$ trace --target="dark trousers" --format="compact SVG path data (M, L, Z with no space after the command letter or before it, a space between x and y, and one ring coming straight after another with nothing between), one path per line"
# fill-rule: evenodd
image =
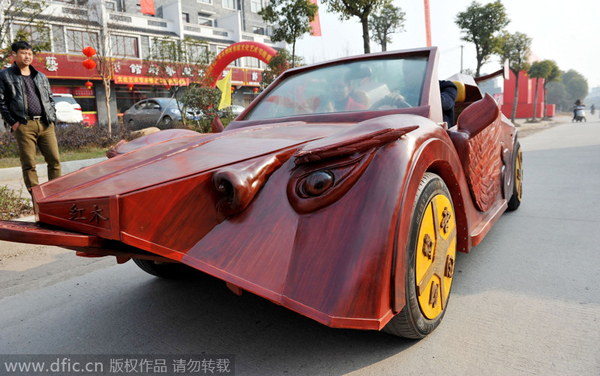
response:
M48 124L43 120L28 120L27 124L20 124L17 129L15 135L19 149L20 158L23 174L25 184L28 190L35 186L39 185L36 169L36 163L35 159L36 153L36 145L38 146L47 163L48 175L48 179L51 180L61 176L61 170L58 147L54 127Z

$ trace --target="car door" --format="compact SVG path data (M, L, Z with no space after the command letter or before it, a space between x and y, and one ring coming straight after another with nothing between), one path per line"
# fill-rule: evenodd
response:
M158 101L153 100L149 100L148 103L146 112L147 114L147 125L148 127L152 126L156 126L162 113L162 107Z

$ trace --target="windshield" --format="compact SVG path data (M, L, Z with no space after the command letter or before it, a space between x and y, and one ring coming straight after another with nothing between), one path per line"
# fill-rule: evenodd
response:
M415 58L367 60L325 67L292 76L283 81L257 104L244 120L260 120L306 114L338 113L419 106L426 72L427 60L424 56Z

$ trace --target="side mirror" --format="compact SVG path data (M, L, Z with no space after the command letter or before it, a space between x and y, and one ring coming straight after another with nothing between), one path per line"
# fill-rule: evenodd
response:
M151 108L160 110L161 109L160 105L156 104Z

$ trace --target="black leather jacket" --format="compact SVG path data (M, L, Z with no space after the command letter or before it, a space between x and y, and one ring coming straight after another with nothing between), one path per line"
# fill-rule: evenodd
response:
M6 124L7 129L17 122L27 124L27 102L24 84L20 69L15 63L10 67L0 71L0 113ZM40 94L40 100L42 104L46 121L50 124L56 122L56 116L55 105L49 82L46 76L31 66L30 65L31 74Z

